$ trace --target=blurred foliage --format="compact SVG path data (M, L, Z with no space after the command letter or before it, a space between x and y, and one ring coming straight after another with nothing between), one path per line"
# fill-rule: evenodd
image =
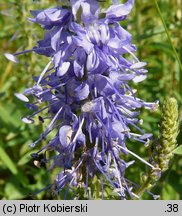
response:
M28 144L37 139L42 130L42 126L38 123L36 126L24 125L19 119L26 114L27 110L23 103L17 100L14 96L14 92L22 92L25 87L31 86L33 82L32 77L40 73L47 60L43 57L37 57L36 54L27 54L19 57L20 63L15 65L4 58L3 53L7 52L11 53L27 49L31 49L42 36L43 32L40 27L29 22L26 18L31 16L29 11L35 9L40 9L61 4L57 1L53 0L1 0L0 5L0 199L63 199L66 192L64 190L59 197L48 190L37 193L36 192L49 185L54 179L54 173L49 173L43 168L38 168L34 164L30 154L36 151L29 148ZM137 45L138 51L137 56L143 61L148 62L148 78L142 83L133 86L137 91L137 96L147 101L159 100L161 104L165 97L172 96L178 100L180 113L179 120L181 129L182 111L182 72L178 61L174 52L175 48L179 58L182 62L182 0L160 0L158 2L161 13L160 15L156 7L155 0L135 0L135 6L127 21L122 24L133 34L133 43ZM175 156L171 162L169 170L167 170L152 191L155 194L160 195L160 199L182 199L182 193L180 194L182 187L182 152L179 147L175 152ZM160 118L160 111L153 113L143 109L140 117L144 120L143 128L149 133L153 132L156 138L158 134L158 125ZM140 177L145 170L145 166L140 162L136 160L136 164L130 167L126 173L127 178L139 184ZM140 146L136 143L128 143L129 148L143 157L147 159L147 154L146 147ZM98 199L100 187L97 184L97 180L93 179L94 183L92 190L97 192L93 193L93 198ZM164 24L161 20L161 14L167 28L172 44L170 43ZM182 128L178 138L178 144L182 144ZM112 193L111 189L106 187L106 198ZM141 198L146 199L152 199L153 197L147 193ZM103 8L109 6L108 2L101 3ZM66 198L69 199L74 195L68 193ZM81 189L74 194L84 193ZM130 156L128 160L134 159ZM116 198L111 195L110 198Z

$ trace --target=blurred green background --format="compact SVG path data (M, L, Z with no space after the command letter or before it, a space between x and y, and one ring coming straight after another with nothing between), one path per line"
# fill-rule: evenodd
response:
M2 54L8 52L12 53L26 49L30 49L35 45L37 40L42 38L43 34L43 30L35 24L30 23L27 19L30 15L30 10L56 6L59 3L54 0L1 0L0 3L0 199L61 199L60 195L55 197L50 191L45 191L35 194L54 180L54 175L50 174L43 168L39 168L35 166L30 154L36 150L28 148L28 144L37 139L42 130L42 126L38 124L32 126L23 124L20 120L22 116L27 114L28 110L23 103L14 97L14 92L22 92L26 87L30 87L33 83L32 76L38 75L46 63L45 57L37 56L34 54L26 54L19 57L20 62L17 64L10 63ZM132 86L138 90L137 96L147 101L151 101L159 100L161 104L165 97L173 96L178 100L179 108L179 120L181 129L182 111L182 68L181 64L182 56L182 0L160 0L157 5L155 0L135 0L135 6L127 21L122 24L133 34L133 43L137 45L138 51L137 56L143 61L148 62L148 78L143 82L137 85ZM182 199L182 155L179 151L174 157L170 165L170 169L163 174L161 179L151 191L155 194L159 194L161 199ZM156 137L158 134L158 124L160 120L160 111L153 113L143 110L141 116L144 120L144 129L149 133L153 132ZM145 169L141 163L137 161L137 164L130 169L127 174L131 180L138 183L141 175ZM143 157L147 157L144 146L139 147L135 145L132 150L138 153ZM182 144L182 128L178 138L178 144ZM152 196L146 195L142 199L152 199ZM104 2L102 7L107 7L110 2Z

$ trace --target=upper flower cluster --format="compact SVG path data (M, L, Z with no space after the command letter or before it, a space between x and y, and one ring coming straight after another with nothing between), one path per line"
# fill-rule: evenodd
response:
M139 113L138 109L142 107L154 110L157 106L157 103L148 103L136 97L128 82L132 81L136 83L145 79L147 71L144 67L147 64L138 60L134 53L136 49L132 42L132 35L122 27L118 22L124 20L130 12L133 6L133 0L129 0L124 4L119 4L116 2L101 14L99 2L94 0L70 0L70 6L45 9L31 12L34 17L30 21L40 24L45 31L44 38L31 50L39 54L50 57L50 61L40 75L36 80L36 84L31 88L25 90L23 94L17 93L16 96L27 103L27 106L36 111L29 116L21 119L27 123L34 123L33 116L47 109L48 116L45 117L39 116L39 121L44 122L46 118L52 119L44 132L37 141L31 144L32 147L47 136L52 130L57 129L56 135L42 148L34 156L44 150L55 150L57 154L46 162L51 162L50 169L56 166L63 168L57 177L56 182L58 191L66 185L77 185L81 182L88 190L89 179L100 173L104 175L119 195L124 199L127 193L134 195L131 190L129 181L124 176L125 169L131 164L121 159L121 154L131 153L138 158L140 158L126 148L126 140L136 140L145 144L149 142L151 134L146 134L138 125L142 122L137 117ZM35 104L28 104L29 100L25 95L33 95L36 99ZM6 54L11 60L16 61L16 56L20 53L15 53L14 55ZM138 134L131 132L131 126L139 130ZM41 103L46 103L46 106L40 109L38 108ZM130 60L125 58L123 54L128 54L131 56Z

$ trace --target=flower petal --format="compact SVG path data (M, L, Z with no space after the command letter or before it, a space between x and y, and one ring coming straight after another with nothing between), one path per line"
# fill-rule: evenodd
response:
M84 71L83 66L80 66L77 61L74 61L73 65L74 67L74 72L77 78L78 77L80 79L83 77L84 73Z
M58 28L54 34L52 34L51 41L51 47L56 51L60 44L60 40L61 36L62 28L59 29Z
M108 8L106 12L106 18L110 19L111 20L117 20L117 21L125 19L126 16L130 13L134 3L134 0L129 0L124 4L119 4L113 5Z
M147 76L145 75L139 75L137 76L133 79L134 83L138 83L141 82L146 79Z
M70 62L66 62L62 63L62 65L58 67L57 74L57 76L61 76L65 75L65 74L68 70L70 66Z
M97 68L99 64L99 60L97 55L94 50L93 48L93 51L88 55L87 60L86 66L88 71L92 71L96 69Z
M73 133L72 128L72 127L68 125L63 125L65 126L60 127L59 132L59 140L61 144L63 147L64 148L66 148L71 141L72 131Z
M147 65L147 63L145 62L139 62L132 64L130 67L130 69L138 69L143 67Z

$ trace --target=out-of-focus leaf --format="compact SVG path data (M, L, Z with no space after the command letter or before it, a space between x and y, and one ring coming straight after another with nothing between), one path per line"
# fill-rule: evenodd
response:
M18 166L24 165L31 160L31 156L30 155L36 151L29 151L31 152L27 152L24 156L21 157L17 164L20 165Z
M0 119L2 119L5 123L13 125L14 127L18 127L19 126L21 122L19 118L18 117L18 112L14 112L15 105L11 103L12 104L8 103L4 105L5 106L0 105Z
M28 184L28 180L24 174L18 170L15 164L14 163L3 148L2 147L0 144L0 158L8 168L11 172L12 174L16 176L16 177L22 185L24 185Z
M172 52L171 47L166 43L154 42L152 43L147 47L152 49L155 50L159 50L164 52L168 55L172 57L173 57L173 50Z
M0 146L0 157L1 159L6 165L11 172L16 175L18 172L18 171L15 164L13 162L8 155L4 149Z
M23 188L21 188L15 183L13 177L6 185L4 190L5 192L6 199L12 200L13 198L13 200L22 199L26 198L28 195L28 190Z
M170 172L169 178L168 176L168 181L171 186L177 191L175 192L181 195L182 198L182 194L180 193L181 189L182 181L181 174L176 172L177 171L173 170ZM179 166L179 170L181 169Z
M177 194L175 189L169 184L165 184L162 189L162 197L160 198L167 200L174 200L179 199L179 194Z
M175 154L182 155L182 145L181 145L177 147L173 152Z
M182 95L181 95L176 91L175 90L174 94L177 100L182 104Z

